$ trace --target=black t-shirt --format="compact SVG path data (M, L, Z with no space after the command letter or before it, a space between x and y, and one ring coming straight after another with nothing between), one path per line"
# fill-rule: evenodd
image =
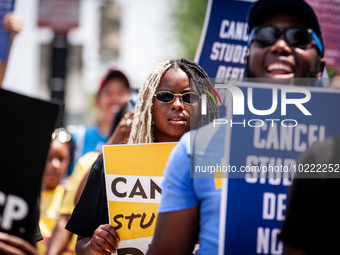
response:
M107 201L105 185L105 178L103 164L103 157L101 153L97 159L94 163L92 167L86 183L85 187L79 200L66 226L67 230L80 236L88 237L92 237L94 231L102 224L109 224Z
M309 254L340 254L340 178L324 178L329 176L325 173L315 173L318 178L309 179L295 178L291 188L288 206L285 220L283 224L280 239L289 245L303 250ZM303 164L340 164L340 138L329 139L321 143L314 144L311 149L304 154L300 163Z

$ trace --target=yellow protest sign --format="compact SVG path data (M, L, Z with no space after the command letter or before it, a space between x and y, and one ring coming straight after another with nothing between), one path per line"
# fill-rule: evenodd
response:
M111 220L111 224L116 230L119 234L121 240L126 240L147 237L153 236L157 213L158 203L133 203L133 206L131 206L131 202L125 202L109 201L109 210L115 212Z
M116 230L121 240L119 244L118 250L124 248L135 249L145 253L147 248L151 241L154 231L157 219L157 211L161 196L161 183L163 179L163 173L171 151L177 143L153 143L155 144L121 145L103 146L106 186L110 223Z

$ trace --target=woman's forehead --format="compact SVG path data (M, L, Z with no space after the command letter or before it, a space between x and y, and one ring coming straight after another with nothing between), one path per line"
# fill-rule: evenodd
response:
M157 89L183 89L188 88L190 87L189 78L188 76L182 69L178 68L175 69L171 68L164 74Z

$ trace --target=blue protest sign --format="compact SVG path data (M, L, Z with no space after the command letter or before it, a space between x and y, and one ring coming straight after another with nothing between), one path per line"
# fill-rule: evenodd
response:
M244 114L234 114L229 109L224 122L226 126L226 149L230 152L228 164L235 167L236 171L228 173L228 178L224 179L221 202L220 241L219 254L283 254L283 244L277 241L281 225L285 217L287 206L287 195L294 175L302 170L297 158L315 142L322 141L327 137L339 134L340 119L335 115L335 111L340 105L338 91L318 88L311 88L305 93L306 87L251 85L252 89L250 90L240 84L236 84L242 91L244 98ZM340 170L337 174L333 172L331 177L340 178ZM259 115L270 108L272 113ZM310 178L317 177L311 173ZM240 99L233 97L234 101Z
M204 26L197 52L196 53L195 60L207 73L210 78L243 78L245 60L244 58L247 52L248 30L248 26L246 20L247 14L250 6L253 1L227 0L210 0L207 8Z
M15 0L0 0L0 19L1 23L0 28L0 60L5 61L7 60L9 47L10 43L10 33L4 30L2 24L3 19L6 14L13 11L14 7Z

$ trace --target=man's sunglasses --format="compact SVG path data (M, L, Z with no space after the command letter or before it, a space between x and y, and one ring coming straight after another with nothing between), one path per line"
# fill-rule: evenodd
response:
M253 28L249 37L248 47L254 39L262 45L265 46L273 45L283 33L284 34L284 38L287 43L292 46L300 48L305 49L308 44L313 40L315 41L320 54L323 55L323 48L320 40L313 30L309 28L310 29L302 28L279 28L271 26L258 26Z
M156 100L162 103L170 103L174 101L176 96L178 96L180 97L182 102L186 104L191 105L195 104L199 102L200 98L199 94L198 94L194 92L186 92L182 94L175 94L169 91L159 91L153 96L157 99Z

